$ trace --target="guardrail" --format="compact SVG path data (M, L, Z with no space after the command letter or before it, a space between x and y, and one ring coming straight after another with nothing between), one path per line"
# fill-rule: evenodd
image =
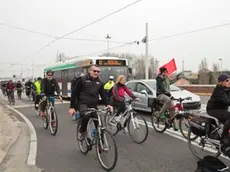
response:
M180 85L179 87L194 93L202 96L210 96L212 94L213 90L216 85Z

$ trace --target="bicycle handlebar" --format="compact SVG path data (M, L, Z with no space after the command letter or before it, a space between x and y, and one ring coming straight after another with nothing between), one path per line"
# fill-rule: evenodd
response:
M137 101L134 99L128 99L124 101L126 102L125 103L131 104L133 101Z
M192 97L180 98L176 98L172 97L171 99L177 101L181 103L185 100L192 100Z
M88 112L85 114L89 114L95 112L99 112L108 111L109 109L109 107L106 107L102 109L90 108L89 107L86 111Z

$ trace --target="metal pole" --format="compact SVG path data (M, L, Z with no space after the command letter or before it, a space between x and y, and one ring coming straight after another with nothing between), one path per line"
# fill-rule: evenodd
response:
M111 39L111 38L108 33L106 37L105 37L107 40L107 53L109 53L109 39Z
M222 69L223 71L222 66L222 58L219 58L220 64L220 70L221 74L223 72Z
M184 72L184 60L182 60L182 72Z
M145 64L145 79L149 79L149 69L148 54L148 23L146 23L146 53L145 57L146 55Z

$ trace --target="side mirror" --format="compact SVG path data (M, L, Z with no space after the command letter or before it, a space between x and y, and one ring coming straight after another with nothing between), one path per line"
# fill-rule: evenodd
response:
M143 90L139 93L144 94L147 96L148 94L146 90Z

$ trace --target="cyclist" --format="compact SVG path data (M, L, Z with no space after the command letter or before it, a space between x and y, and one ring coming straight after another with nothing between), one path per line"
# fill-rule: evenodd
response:
M22 89L22 85L20 79L16 84L17 93L19 100L21 97Z
M7 84L7 87L6 85L8 99L12 98L11 99L13 104L15 103L14 92L15 86L13 82L12 81L11 79Z
M83 140L87 134L86 129L87 131L87 125L90 117L86 116L85 114L87 110L87 108L97 108L97 107L99 100L99 95L100 95L105 105L109 107L111 111L113 110L112 106L108 105L108 101L103 86L103 82L99 79L100 69L97 65L92 65L89 70L89 71L88 75L82 76L76 84L76 85L72 91L70 105L69 114L71 114L75 113L75 109L73 108L79 107L80 114L82 118L81 120L81 124L79 140ZM95 126L96 128L99 124L95 122ZM96 114L92 114L92 118L96 116Z
M1 85L2 92L5 97L6 95L6 81L3 81Z
M171 119L175 114L175 111L172 109L169 108L171 108L174 104L172 100L171 101L172 95L170 93L170 85L176 82L179 78L178 74L177 77L174 79L169 81L167 68L163 67L161 67L160 70L160 72L156 79L157 85L157 98L161 103L162 101L163 105L162 109L158 112L155 113L159 115L160 115L165 113L168 108L169 110L170 115ZM174 124L174 130L178 130L177 127L176 129ZM170 119L169 122L170 123L171 123ZM169 127L171 127L170 125Z
M57 95L61 95L60 94L60 90L59 86L55 78L53 78L54 72L52 70L48 70L46 73L46 78L45 78L40 82L42 83L41 86L41 95L42 97L47 96L45 97L54 96L55 94L55 90L57 93ZM45 110L47 103L47 102L48 101L44 100L40 103L41 115L43 118L46 114L45 115ZM60 100L62 98L59 96ZM55 125L54 123L53 125Z
M105 92L106 90L107 98L110 99L111 95L111 91L114 85L115 84L113 80L115 79L113 78L115 77L111 76L110 75L109 80L104 86Z
M25 84L26 93L27 97L32 96L32 93L33 83L30 78Z
M35 98L35 110L38 110L38 105L41 99L41 84L42 78L40 77L38 77L34 84L35 88L35 95L36 93Z
M114 107L117 107L117 111L116 115L114 119L117 120L118 120L118 115L119 117L120 113L124 113L126 109L125 100L125 93L126 93L132 98L136 100L139 100L127 87L125 84L126 82L126 77L123 75L119 75L117 78L116 83L113 88L112 91L112 98L111 96L112 103Z
M208 101L206 109L208 114L211 116L215 117L220 120L220 122L224 124L224 125L221 142L222 145L221 148L224 154L227 154L230 149L228 146L230 142L228 140L228 136L230 125L230 111L229 113L228 108L230 105L230 75L223 73L218 78L218 83L215 88L209 100ZM230 155L230 154L228 155L229 157Z

